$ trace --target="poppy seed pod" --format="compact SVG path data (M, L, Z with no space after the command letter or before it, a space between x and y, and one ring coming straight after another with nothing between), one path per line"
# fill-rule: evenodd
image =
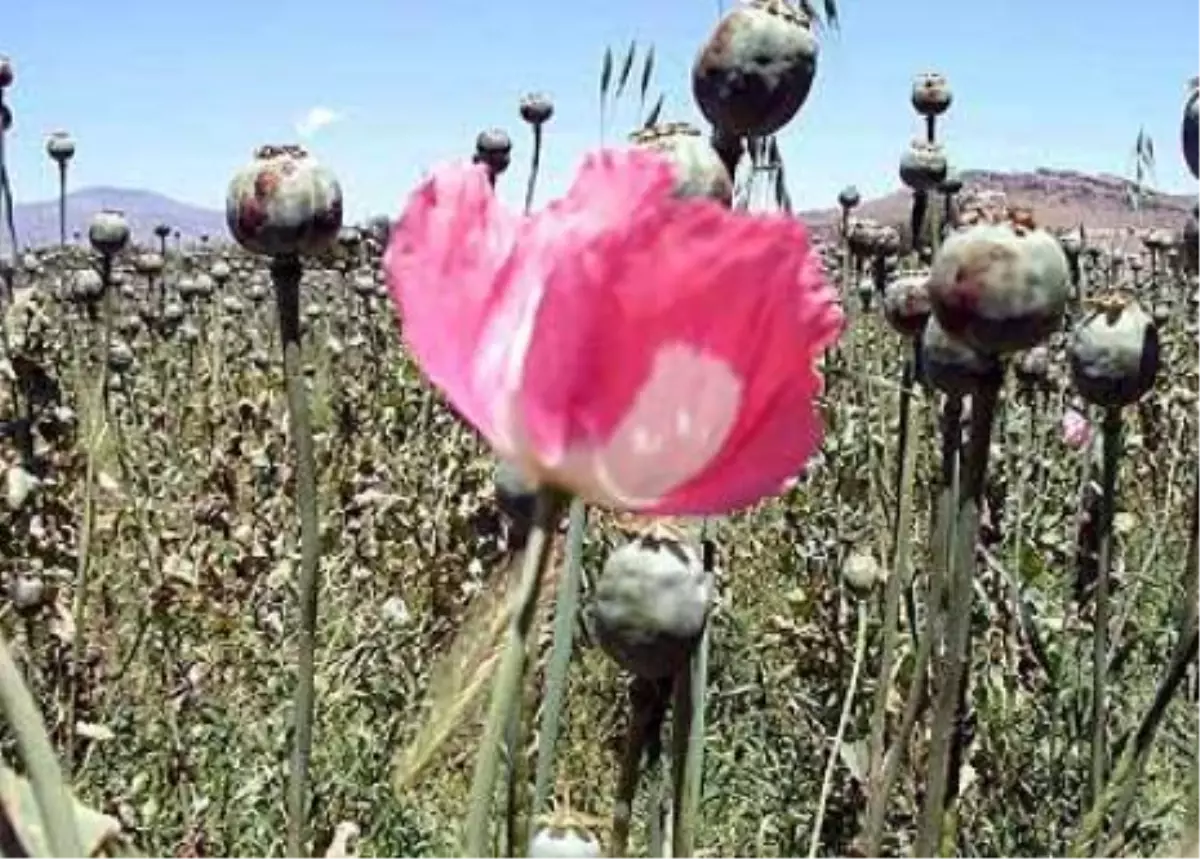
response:
M11 59L5 55L0 55L0 91L4 90L12 84L14 80L14 73Z
M230 266L223 261L219 260L212 265L210 271L210 275L218 287L223 286L228 282L231 277L232 273Z
M287 257L318 254L328 248L336 239L343 220L342 190L336 178L301 147L284 145L259 147L251 163L238 171L230 182L226 199L226 220L233 238L248 251L274 257Z
M73 279L71 292L73 300L80 301L90 301L98 299L103 293L105 285L99 273L93 269L87 268L76 272Z
M874 254L881 256L894 256L900 252L902 241L899 231L893 226L884 226L879 229L874 241Z
M61 165L71 160L75 153L76 149L74 141L66 132L57 131L48 136L46 143L46 152L50 158Z
M865 219L851 219L848 225L846 240L852 252L857 255L865 257L874 254L881 228L876 222Z
M705 625L710 604L711 586L697 553L690 545L673 538L645 534L615 550L608 557L587 610L589 623L602 649L622 667L640 677L651 680L670 677L682 669L700 637Z
M886 286L883 296L883 313L890 325L902 336L915 337L921 333L931 312L928 291L929 271L919 271L901 276Z
M550 826L540 828L533 837L530 844L529 859L593 859L602 855L601 845L592 834L578 827L561 827Z
M850 554L843 565L842 572L843 578L849 588L858 596L864 596L870 593L885 577L884 571L874 556L867 552L856 551Z
M942 74L934 72L924 72L917 75L914 79L911 96L911 103L918 114L926 117L942 115L952 104L952 92L945 78Z
M135 270L140 274L144 276L151 277L156 276L161 273L164 267L164 262L160 254L153 252L145 252L140 254L135 258L134 263Z
M848 210L857 207L861 201L861 196L859 191L856 186L850 185L842 189L838 195L838 203L841 208Z
M949 335L939 323L936 316L930 315L922 335L919 355L920 377L934 388L948 394L960 396L969 396L984 388L998 384L1003 379L1003 366L998 358L978 352L965 343Z
M1082 319L1074 330L1068 348L1069 361L1073 383L1081 395L1091 403L1107 408L1119 408L1136 402L1153 386L1159 367L1159 339L1156 325L1137 302L1120 297L1098 301L1098 307Z
M1029 224L1028 213L1019 213L1011 220L999 223L986 222L949 234L934 261L928 286L933 310L945 331L983 353L1000 354L1023 350L1038 344L1060 326L1070 291L1070 266L1061 245L1054 236Z
M154 231L155 236L161 240L164 240L170 236L171 232L171 227L163 222L155 226Z
M115 255L125 248L129 240L130 234L129 226L122 211L104 209L94 215L89 225L88 234L89 242L96 251L107 256Z
M486 165L489 171L495 176L503 173L510 164L512 144L507 133L499 129L489 129L480 132L476 139L475 161Z
M899 168L900 178L905 185L915 191L932 191L947 177L948 165L944 150L939 144L913 139L901 158Z
M1198 159L1200 159L1200 133L1198 127L1200 108L1200 78L1193 77L1189 83L1188 94L1185 105L1181 129L1181 142L1186 163L1194 178L1200 178L1198 170Z
M782 0L750 0L726 14L700 50L692 68L692 87L695 100L705 118L724 133L741 137L765 137L778 131L794 118L808 97L815 75L819 47L806 14Z
M545 123L552 117L554 109L553 102L547 95L540 93L533 93L522 97L519 107L519 111L523 120L531 125L539 126Z
M733 183L721 157L699 131L686 123L670 123L642 128L630 135L631 142L638 146L661 152L671 162L676 178L676 195L682 198L703 197L715 200L728 207L732 203Z

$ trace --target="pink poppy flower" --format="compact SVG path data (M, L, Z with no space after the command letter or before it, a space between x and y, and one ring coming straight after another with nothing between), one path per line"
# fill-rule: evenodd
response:
M1087 447L1091 442L1094 431L1088 419L1075 409L1068 408L1062 415L1062 434L1064 443L1077 450L1081 450Z
M697 515L727 512L776 493L818 447L821 431L814 400L822 385L814 361L839 336L844 321L802 224L791 217L736 214L709 200L675 198L671 164L655 152L602 151L587 158L566 197L531 217L509 212L496 200L481 166L441 167L416 190L395 229L384 262L389 290L403 321L405 341L429 378L502 456L520 466L532 479L560 486L595 504L650 513Z

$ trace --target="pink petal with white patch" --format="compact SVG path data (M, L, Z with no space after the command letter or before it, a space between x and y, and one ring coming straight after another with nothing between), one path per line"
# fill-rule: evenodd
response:
M729 511L774 493L815 451L821 432L813 401L821 386L814 361L839 333L843 321L834 296L822 279L802 224L790 218L733 213L709 201L673 199L671 168L659 155L638 151L589 157L565 201L536 217L518 245L516 268L537 271L544 285L519 385L518 423L530 452L557 481L600 503L661 513L704 514Z

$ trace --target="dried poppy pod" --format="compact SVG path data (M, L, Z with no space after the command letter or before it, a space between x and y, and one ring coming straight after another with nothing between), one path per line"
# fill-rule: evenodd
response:
M720 156L700 131L687 123L678 122L650 126L632 133L629 139L636 146L655 150L666 156L671 163L676 177L676 195L683 198L702 197L715 200L726 206L731 206L733 193L732 179Z
M519 112L522 119L530 125L539 126L545 124L553 116L554 106L550 97L542 93L531 93L522 97L519 106Z
M842 569L843 578L847 585L854 594L861 597L869 595L872 590L886 578L884 570L872 554L868 552L854 551L847 558Z
M76 151L76 145L68 133L63 131L55 131L48 136L45 147L47 155L61 166L64 165L72 159Z
M692 70L693 97L706 119L725 134L740 137L765 137L778 131L794 118L808 97L815 75L819 49L809 18L799 9L782 0L750 0L726 14L699 51Z
M105 284L99 273L90 267L76 272L73 278L71 286L71 298L76 301L86 302L95 300L101 297L105 288Z
M889 257L898 254L903 244L899 230L891 226L882 226L875 237L874 252L877 256Z
M711 600L711 584L695 549L687 542L670 537L660 531L643 534L612 552L605 563L586 613L590 627L602 649L623 668L644 679L659 679L672 676L683 668L703 632Z
M914 139L900 159L899 174L903 183L912 190L920 192L927 192L935 190L946 177L948 169L948 163L944 150L940 144Z
M850 185L843 188L839 193L837 199L839 207L847 211L855 208L861 203L861 194L855 185Z
M493 177L502 174L510 164L511 158L512 143L507 133L499 129L488 129L479 133L476 139L474 160L485 165Z
M236 173L230 183L226 198L226 220L233 238L246 250L272 257L293 257L318 254L327 249L336 239L343 220L342 190L336 178L300 146L260 146L251 162Z
M1092 404L1107 408L1119 408L1136 402L1153 386L1160 365L1159 339L1156 325L1135 300L1126 296L1112 295L1089 301L1090 311L1074 329L1068 348L1068 356L1073 383L1081 395Z
M1032 215L1026 210L1010 210L1009 220L998 223L984 222L948 235L933 264L929 286L933 311L943 328L978 351L989 354L1003 354L1030 348L1043 340L1060 325L1069 298L1070 270L1066 255L1056 237L1032 225Z
M881 230L880 225L873 221L866 219L856 219L849 220L846 238L848 244L852 252L856 255L862 257L874 255Z
M919 355L920 377L935 389L951 395L969 396L980 390L995 387L1003 377L1003 365L997 357L975 351L970 346L947 333L939 323L936 316L930 315L922 334Z
M106 256L112 256L123 250L128 243L130 235L129 225L123 213L117 210L105 209L95 214L89 224L88 233L89 242L96 251Z
M1200 159L1200 132L1198 132L1198 113L1200 113L1200 78L1194 77L1189 81L1188 94L1185 105L1181 128L1181 143L1185 160L1194 178L1200 178L1198 171L1198 159Z
M151 252L145 252L137 255L134 261L134 268L140 274L147 277L153 277L159 275L162 271L164 267L164 262L162 257L159 253Z
M917 271L899 277L886 286L883 296L883 313L890 325L902 336L915 337L921 333L931 313L928 291L929 271Z
M563 828L545 827L538 830L531 841L529 855L533 859L570 859L574 857L581 859L589 859L602 856L602 849L600 844L591 833L574 828Z
M0 55L0 92L12 85L14 79L14 72L11 60L7 55Z
M952 105L952 92L944 75L936 72L922 72L915 76L913 83L911 95L911 102L913 107L919 115L926 117L936 117L944 113Z
M209 273L215 283L219 287L223 287L230 279L232 275L232 271L229 265L225 261L217 260L211 267Z

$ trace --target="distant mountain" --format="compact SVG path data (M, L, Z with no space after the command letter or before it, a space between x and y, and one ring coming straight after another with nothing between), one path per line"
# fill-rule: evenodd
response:
M983 170L961 171L965 192L973 189L1005 192L1010 204L1031 206L1039 224L1049 228L1070 228L1082 224L1091 231L1100 233L1128 226L1179 228L1183 223L1197 198L1184 195L1144 193L1139 212L1131 209L1129 202L1130 181L1110 175L1095 175L1066 170L1042 168L1031 172L1006 172ZM911 191L899 190L879 198L863 201L855 211L856 215L889 224L905 223L911 208ZM819 235L834 232L840 219L840 209L830 208L803 212L799 214Z
M66 214L68 241L75 230L85 234L92 216L104 207L122 211L129 221L134 241L144 243L153 241L153 228L160 223L168 223L186 239L194 239L206 234L216 241L225 241L227 234L224 212L186 204L149 191L106 187L91 187L68 194ZM16 205L14 217L20 243L24 246L56 244L59 238L59 210L58 199Z

